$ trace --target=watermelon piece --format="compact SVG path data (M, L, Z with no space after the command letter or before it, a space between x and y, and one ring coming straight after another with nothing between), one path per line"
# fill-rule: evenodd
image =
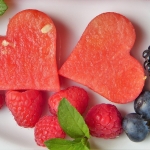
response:
M133 101L139 94L142 90L145 82L144 78L144 70L141 64L135 59L130 55L130 51L134 44L136 36L134 27L128 19L124 16L120 14L113 12L107 12L99 15L94 18L88 25L77 44L73 50L69 57L62 66L59 71L60 75L75 81L88 87L101 95L111 101L117 103L127 103Z
M8 25L7 30L6 36L0 37L0 90L19 89L34 89L39 90L58 91L60 88L58 73L56 58L56 29L54 24L51 18L44 13L40 11L32 9L27 9L19 12L11 18Z

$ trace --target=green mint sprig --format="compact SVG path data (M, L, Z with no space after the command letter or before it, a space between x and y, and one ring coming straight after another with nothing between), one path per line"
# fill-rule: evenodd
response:
M8 8L8 7L4 1L5 0L0 0L0 16L3 15Z
M51 150L88 150L90 149L90 145L88 140L90 137L89 129L80 113L71 105L67 99L63 98L60 103L58 109L58 119L61 126L65 133L70 136L73 140L69 140L57 138L51 139L45 142L46 147Z

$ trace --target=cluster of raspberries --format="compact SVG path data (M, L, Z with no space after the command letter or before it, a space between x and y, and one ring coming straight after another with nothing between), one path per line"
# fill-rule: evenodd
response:
M16 91L12 90L5 93L5 99L6 105L9 109L14 117L15 120L19 126L27 128L34 128L34 134L37 145L41 146L45 146L44 143L47 140L53 138L65 138L66 134L61 127L58 120L57 114L59 102L64 98L66 98L78 111L82 116L88 106L89 100L88 93L82 88L76 86L72 86L65 89L55 93L49 97L47 102L49 109L50 114L43 115L43 111L45 103L45 100L41 91L33 90L20 91ZM103 104L98 104L94 106L89 110L85 116L85 121L89 128L90 134L93 136L106 139L110 138L114 138L118 136L123 132L122 125L122 117L116 106L111 104L107 104L101 103ZM0 106L1 108L4 102L3 97L0 97Z

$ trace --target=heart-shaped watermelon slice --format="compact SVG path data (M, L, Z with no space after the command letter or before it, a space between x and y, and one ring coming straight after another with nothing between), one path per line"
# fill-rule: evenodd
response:
M10 19L7 30L6 36L0 37L0 90L17 89L34 89L41 90L58 91L60 88L58 74L56 58L56 29L54 24L51 18L44 13L40 11L31 9L27 9L17 13L17 14Z
M107 12L99 15L94 18L88 25L76 46L69 57L59 70L59 74L67 78L71 79L84 85L90 88L104 97L113 102L120 103L127 103L132 101L139 95L143 88L145 80L144 79L144 71L142 65L135 59L130 55L130 51L134 44L136 37L135 30L133 26L129 20L124 16L120 14L113 12Z

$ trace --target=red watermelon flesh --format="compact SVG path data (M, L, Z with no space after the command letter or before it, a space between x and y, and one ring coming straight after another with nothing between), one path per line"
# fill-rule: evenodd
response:
M75 81L84 85L90 88L104 97L113 102L118 103L127 103L132 101L139 95L143 88L144 84L144 71L142 65L135 59L130 55L130 51L134 44L136 36L134 28L130 21L122 15L114 12L107 12L102 14L101 14L94 18L88 25L76 46L69 57L59 70L59 74L65 77Z
M11 18L8 25L7 30L6 36L0 38L0 90L19 89L34 89L41 90L58 91L60 88L58 74L56 59L56 29L54 24L50 17L49 17L44 13L37 10L28 9L17 13L16 15Z

